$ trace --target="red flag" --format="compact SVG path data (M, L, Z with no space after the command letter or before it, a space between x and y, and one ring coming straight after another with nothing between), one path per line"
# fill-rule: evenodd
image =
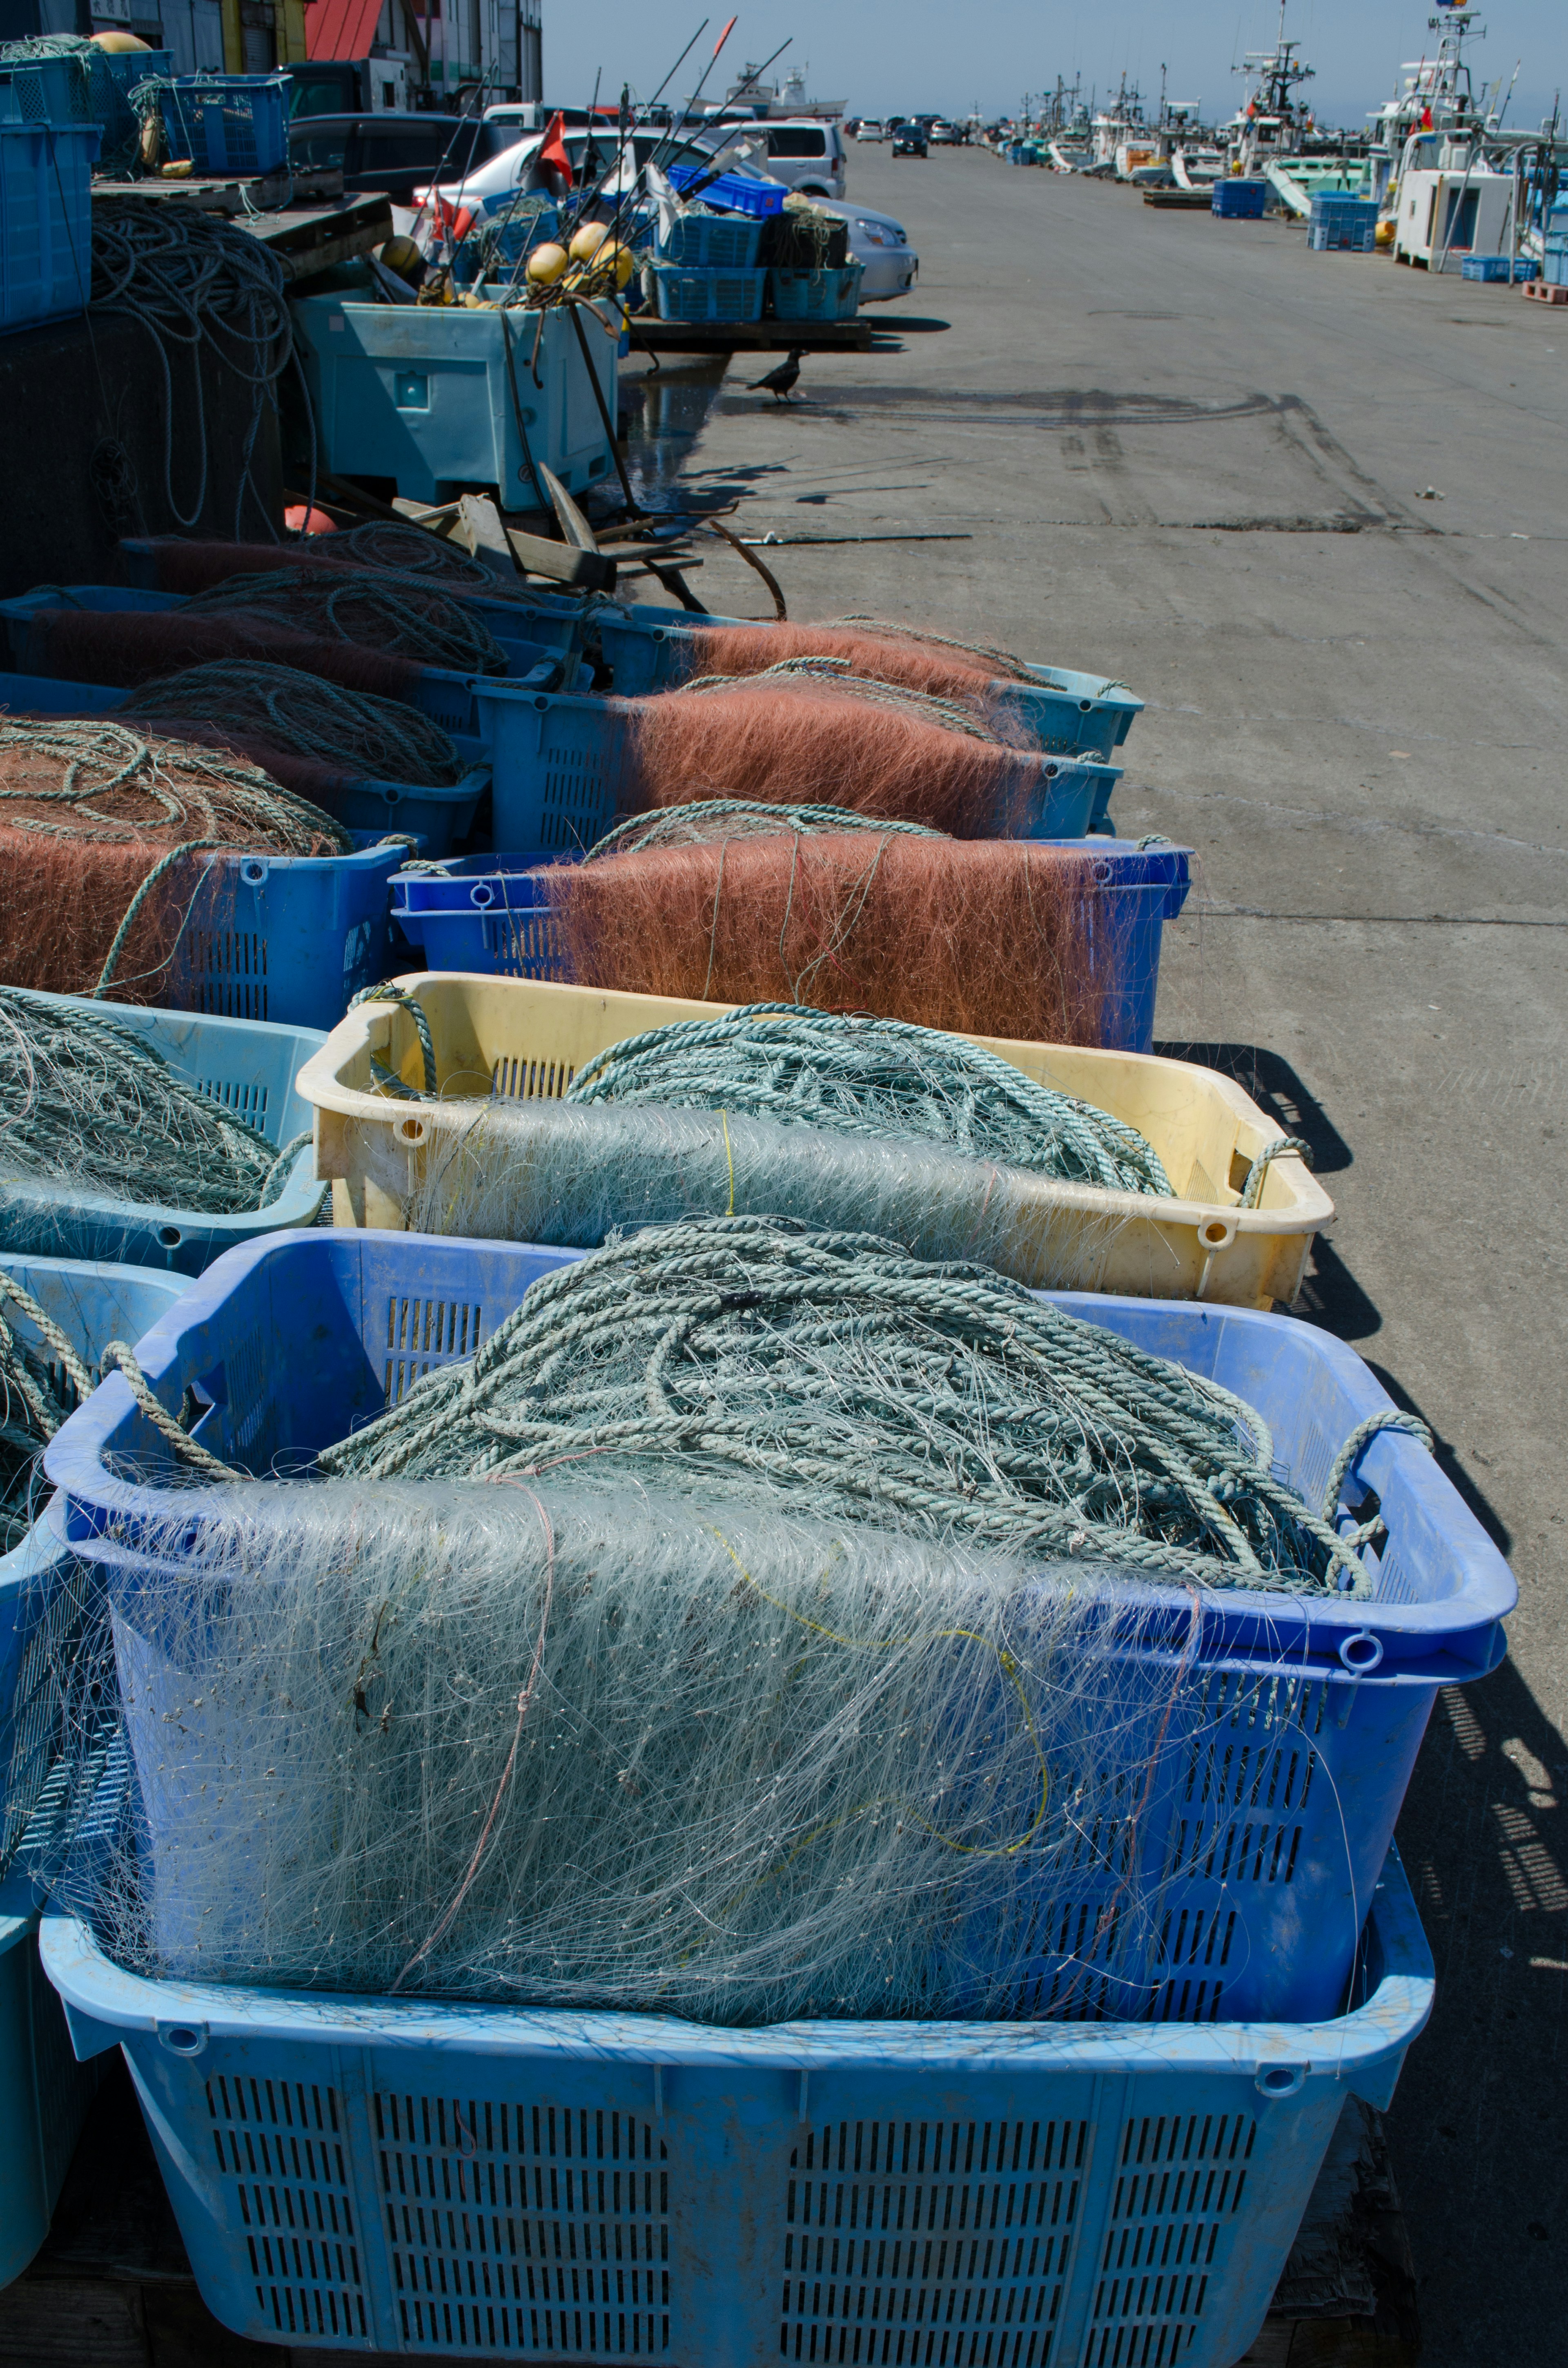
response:
M563 175L566 189L574 186L573 169L563 139L563 116L558 111L549 127L538 156L539 163Z
M1424 108L1421 121L1421 128L1429 131L1434 128L1432 114L1429 106Z

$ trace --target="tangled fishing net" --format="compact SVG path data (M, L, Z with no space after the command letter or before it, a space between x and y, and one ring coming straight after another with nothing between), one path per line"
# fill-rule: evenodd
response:
M1111 1762L1155 1733L1158 1709L1115 1675L1116 1619L1090 1606L1082 1573L741 1499L615 1494L555 1480L530 1488L258 1486L211 1494L191 1558L143 1565L114 1608L114 1645L146 1842L112 1868L96 1906L99 1931L121 1962L183 1978L670 2013L733 2026L797 2018L1016 2015L1071 1899L1097 1889L1111 1918L1145 1926L1135 1796L1119 1800L1130 1868L1085 1879L1081 1828Z
M186 618L232 615L272 623L278 628L368 646L386 655L472 673L506 674L508 655L472 608L445 593L428 575L399 575L375 568L344 566L314 571L291 568L233 577L191 598L182 614Z
M1059 768L1055 762L989 736L977 712L961 729L924 698L876 685L869 693L832 675L786 673L763 681L722 683L622 702L631 735L630 805L664 808L713 796L799 805L826 804L852 809L864 816L915 821L963 838L998 837L1030 826Z
M157 588L191 597L243 575L270 574L284 566L298 572L331 567L381 571L400 576L416 575L452 596L527 601L528 596L519 578L503 576L450 542L414 525L373 521L353 529L317 535L287 546L169 538L156 538L150 545Z
M186 740L144 734L108 718L0 717L0 982L57 993L112 992L156 1001L183 929L198 904L203 927L222 926L222 877L209 871L212 857L225 850L317 857L346 852L352 842L328 814L279 784L256 766Z
M695 678L757 677L783 665L824 667L877 680L937 698L991 703L996 690L999 671L1007 678L1027 678L1027 669L988 662L987 655L927 637L903 637L881 626L782 621L761 624L709 624L695 619L683 622L669 634L672 656L682 674Z
M241 606L219 614L201 613L188 605L166 610L89 610L70 607L38 609L29 620L29 653L39 671L67 680L129 689L181 670L227 663L247 668L266 663L311 674L352 691L398 700L409 699L418 681L419 666L413 659L347 638L309 631L309 620L292 624L281 614L252 614Z
M864 830L865 817L843 807L783 805L735 799L712 799L624 818L590 847L583 860L591 861L611 854L640 852L659 848L717 844L736 838L774 837L791 832L801 836L824 832ZM896 834L932 838L946 837L924 825L887 821L878 825L878 835Z
M324 1474L369 1479L551 1478L585 1464L606 1484L758 1489L801 1511L883 1520L927 1538L983 1543L1009 1554L1083 1556L1170 1586L1315 1592L1366 1589L1356 1554L1273 1474L1273 1442L1262 1417L1228 1390L1044 1304L997 1273L914 1258L896 1243L864 1233L812 1231L767 1218L737 1217L648 1229L543 1278L471 1361L432 1372L396 1407L318 1459Z
M911 1137L944 1143L976 1160L995 1161L1109 1190L1170 1196L1173 1189L1154 1150L1136 1130L1090 1105L1038 1084L1010 1063L960 1038L895 1021L827 1015L806 1008L765 1004L744 1008L720 1019L677 1022L612 1044L579 1068L565 1096L574 1104L647 1104L721 1110L881 1140Z
M307 1136L281 1148L176 1074L145 1038L90 1011L17 990L0 987L0 1208L9 1187L25 1186L35 1214L40 1188L60 1187L73 1200L85 1193L127 1202L226 1215L258 1210L278 1198Z
M920 835L840 813L827 823L784 807L771 831L754 803L734 819L718 801L672 806L600 844L588 862L545 866L532 875L537 901L547 912L562 976L584 985L738 1004L777 1001L864 1011L931 1028L1038 1042L1096 1045L1106 1042L1107 1015L1128 973L1136 908L1096 877L1089 847Z
M37 1456L67 1418L78 1399L88 1395L95 1382L65 1335L39 1303L16 1279L0 1268L0 1555L21 1544L32 1520L31 1493ZM54 1359L54 1362L17 1328L17 1316L26 1318Z
M196 739L242 750L307 795L329 796L335 785L368 779L431 786L454 786L465 769L451 739L422 712L402 701L360 692L284 666L213 664L145 683L123 701L119 712L164 725L178 724Z

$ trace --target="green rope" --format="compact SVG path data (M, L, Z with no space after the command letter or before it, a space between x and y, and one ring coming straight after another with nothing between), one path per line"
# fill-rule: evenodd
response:
M223 661L202 665L140 686L126 695L116 712L165 723L190 721L239 734L256 734L266 744L358 777L427 786L455 786L464 768L453 743L432 720L410 704L352 689L290 666L247 661Z
M1272 1474L1273 1442L1263 1418L1229 1391L1048 1305L985 1268L915 1261L895 1245L864 1235L809 1232L775 1220L737 1216L652 1228L541 1279L472 1360L428 1374L396 1408L318 1459L323 1474L384 1479L596 1477L605 1483L762 1492L818 1513L877 1519L1017 1552L1074 1558L1188 1587L1367 1594L1371 1580L1350 1547Z
M420 1041L425 1085L423 1095L403 1084L402 1078L372 1054L371 1066L377 1084L395 1098L410 1099L434 1099L437 1093L437 1073L433 1036L427 1015L416 997L396 984L390 982L360 990L350 999L349 1010L368 1002L384 1002L408 1010Z
M310 569L291 568L232 577L189 598L182 614L241 614L272 620L281 624L428 664L471 673L504 675L509 664L507 654L475 610L461 598L449 596L430 575L335 565Z
M996 1161L1111 1190L1173 1197L1173 1187L1153 1148L1138 1131L1088 1104L1038 1084L1007 1061L957 1036L891 1019L836 1016L790 1004L755 1004L713 1019L675 1023L613 1043L580 1067L564 1098L572 1103L624 1102L719 1110L874 1138L914 1137L948 1143L977 1160Z
M1240 1204L1243 1209L1252 1210L1259 1206L1269 1164L1283 1156L1295 1156L1311 1167L1311 1147L1303 1139L1281 1135L1256 1156L1250 1166L1243 1189Z
M1429 1454L1434 1451L1434 1438L1429 1427L1418 1416L1390 1407L1366 1417L1348 1437L1335 1459L1324 1486L1320 1512L1324 1522L1333 1523L1337 1516L1346 1482L1367 1444L1381 1432L1393 1432L1415 1438ZM1364 1544L1384 1529L1380 1517L1356 1527L1346 1542L1355 1544Z

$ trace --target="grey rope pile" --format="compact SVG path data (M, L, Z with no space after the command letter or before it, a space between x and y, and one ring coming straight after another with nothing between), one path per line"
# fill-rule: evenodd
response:
M29 1525L28 1498L35 1456L73 1412L73 1401L89 1395L95 1382L68 1338L36 1299L10 1276L0 1269L0 1553L8 1553L20 1542ZM6 1312L14 1308L29 1321L58 1360L66 1386L62 1390L43 1356L20 1338Z
M159 723L192 722L221 732L253 733L273 746L358 777L430 786L454 786L462 776L463 765L450 738L424 712L401 701L355 690L292 667L266 663L220 661L139 685L114 712Z
M869 1235L811 1232L773 1220L735 1216L648 1229L540 1280L472 1360L429 1374L394 1409L318 1459L327 1476L521 1479L572 1471L664 1486L727 1486L819 1512L873 1519L1017 1553L1070 1556L1180 1587L1367 1593L1371 1580L1352 1549L1273 1476L1273 1441L1262 1417L1228 1391L1049 1306L983 1267L918 1262L895 1245Z
M460 596L473 596L526 606L536 605L538 597L516 575L504 575L463 551L461 547L422 527L376 520L316 541L332 548L312 548L311 556L324 564L356 566L440 581L443 589Z
M668 848L713 844L724 839L769 837L791 833L802 836L873 830L880 836L907 836L943 840L949 835L916 823L869 816L857 811L822 804L773 804L737 798L710 798L625 818L587 848L585 862L613 854Z
M1038 1084L1006 1061L958 1036L885 1019L840 1017L789 1004L756 1004L714 1019L679 1022L613 1043L580 1067L564 1099L574 1103L625 1102L718 1110L882 1139L912 1137L948 1143L976 1160L995 1161L1112 1190L1173 1197L1173 1188L1153 1148L1135 1129L1088 1104Z
M465 672L502 675L507 670L507 654L472 608L445 592L428 575L395 574L368 567L335 566L236 575L189 598L182 614L256 616L301 631Z
M164 384L165 493L170 513L187 529L199 524L206 506L210 471L205 376L212 364L251 386L253 402L242 445L232 537L241 541L247 491L251 494L269 540L278 539L267 506L254 482L254 458L265 404L276 401L278 381L293 358L293 338L283 262L261 240L198 208L131 198L95 205L92 231L92 312L132 318L147 332L158 359ZM175 497L173 442L174 356L188 356L195 397L195 493L187 508Z
M835 657L812 655L786 659L755 674L694 677L679 685L674 696L749 689L778 680L818 680L859 700L890 709L994 746L1012 745L984 721L976 706L846 671L849 661Z
M266 1208L278 1197L308 1135L303 1133L281 1148L176 1074L144 1037L55 997L0 987L0 1183L59 1183L143 1205L169 1206L209 1214L235 1214Z

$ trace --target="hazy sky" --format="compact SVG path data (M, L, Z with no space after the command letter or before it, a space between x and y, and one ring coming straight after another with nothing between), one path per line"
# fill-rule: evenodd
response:
M1113 91L1124 68L1150 100L1158 97L1161 63L1168 63L1171 97L1199 100L1210 121L1233 112L1243 81L1230 71L1247 50L1272 47L1278 22L1278 0L1199 0L1184 7L1165 0L1104 0L1078 10L1037 0L753 0L741 17L704 95L722 96L730 74L790 39L779 71L799 61L813 94L847 99L851 112L873 114L928 108L1015 114L1024 93L1051 86L1058 74ZM1355 124L1395 88L1399 67L1435 47L1430 0L1290 0L1287 28L1318 74L1308 90L1322 120ZM554 101L585 103L601 65L605 97L626 77L643 97L652 94L705 11L695 0L601 0L592 7L564 0L543 0L545 92ZM1568 84L1568 8L1563 0L1501 0L1471 11L1488 24L1486 38L1471 45L1475 83L1510 77L1522 60L1506 124L1532 129L1551 108L1555 87ZM687 97L734 1L712 0L711 25L671 88Z

